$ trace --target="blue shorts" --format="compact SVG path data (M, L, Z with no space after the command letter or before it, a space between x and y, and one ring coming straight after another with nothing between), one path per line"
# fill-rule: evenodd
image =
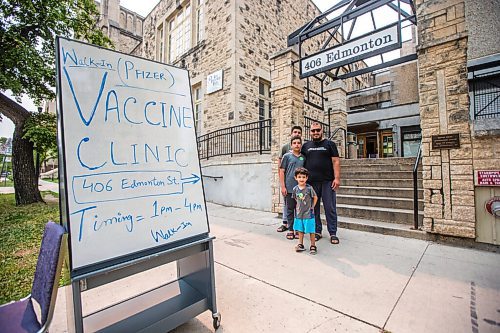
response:
M296 231L301 232L308 234L314 234L315 232L315 220L314 218L304 219L299 218L295 218L294 221L293 229Z

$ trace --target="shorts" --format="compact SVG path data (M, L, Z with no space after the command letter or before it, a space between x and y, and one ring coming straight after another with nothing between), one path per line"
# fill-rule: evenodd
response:
M293 229L296 231L301 232L308 234L314 234L315 232L315 220L314 218L304 219L299 218L295 218L294 221Z

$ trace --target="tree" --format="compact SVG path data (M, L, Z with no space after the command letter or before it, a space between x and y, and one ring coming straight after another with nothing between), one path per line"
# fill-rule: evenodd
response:
M48 158L54 158L57 154L57 132L56 115L48 112L44 112L40 113L32 113L25 123L24 128L25 133L22 139L27 139L33 143L36 154L35 175L38 179L40 168L40 162L44 162Z
M11 119L15 126L13 138L13 147L12 162L14 183L16 195L16 204L26 204L43 201L38 190L38 181L36 177L33 156L34 143L25 137L25 124L32 114L19 104L7 97L3 92L10 89L16 97L26 94L38 104L45 100L54 99L55 75L55 39L56 35L84 40L94 44L107 47L112 46L111 42L97 26L98 11L93 0L0 0L0 85L0 113Z

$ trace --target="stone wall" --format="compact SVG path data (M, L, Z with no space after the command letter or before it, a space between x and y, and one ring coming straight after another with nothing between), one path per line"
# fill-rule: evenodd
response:
M500 52L500 34L499 32L500 26L499 22L500 18L500 0L483 0L479 1L475 0L466 0L465 3L466 25L468 34L468 59L474 59L498 53Z
M465 29L464 0L416 0L419 37L418 55L419 59L419 88L420 108L423 148L424 227L426 231L448 235L475 238L475 231L473 165L472 144L469 126L469 110L467 76L467 35ZM432 135L460 133L460 149L441 149L433 150L431 146Z
M243 0L237 2L236 14L237 18L236 35L236 66L238 70L236 85L236 110L242 123L258 120L259 78L270 82L271 61L269 56L286 47L288 35L321 13L312 2L300 0L278 1Z
M390 72L391 88L391 99L392 105L398 105L414 103L418 103L418 77L417 62L412 62L404 65L392 67Z

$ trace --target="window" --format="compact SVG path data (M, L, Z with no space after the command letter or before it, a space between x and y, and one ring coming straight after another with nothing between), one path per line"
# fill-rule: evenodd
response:
M480 71L469 73L472 78L469 85L472 97L471 100L471 108L473 112L473 119L483 119L500 118L500 67L497 67L496 70L490 71L484 71L484 74Z
M258 101L259 113L259 121L271 119L271 108L270 83L261 79L259 81L259 97ZM261 147L266 147L270 144L271 140L271 134L269 122L264 122L260 123L260 130L259 139Z
M157 61L162 62L164 61L164 37L163 24L157 28Z
M168 50L169 62L172 62L191 48L191 8L189 4L182 8L172 17L168 23Z
M261 79L262 80L259 80L259 120L263 120L272 118L271 117L271 108L270 83Z
M204 5L203 7L204 0L196 0L197 4L196 9L196 43L199 43L204 37Z
M159 60L171 63L175 62L180 57L190 50L193 46L203 40L204 36L204 6L205 0L190 0L188 1L176 1L184 4L177 7L159 27L157 33L157 46L159 50L161 45L161 54L164 59L159 59L160 55L160 51L156 52Z
M422 137L420 128L417 126L415 127L409 127L401 129L402 133L402 157L413 157L417 156L418 150L419 149Z
M198 86L193 87L193 92L194 114L194 120L196 132L196 133L198 137L201 133L202 117L202 100L201 85L196 85Z

